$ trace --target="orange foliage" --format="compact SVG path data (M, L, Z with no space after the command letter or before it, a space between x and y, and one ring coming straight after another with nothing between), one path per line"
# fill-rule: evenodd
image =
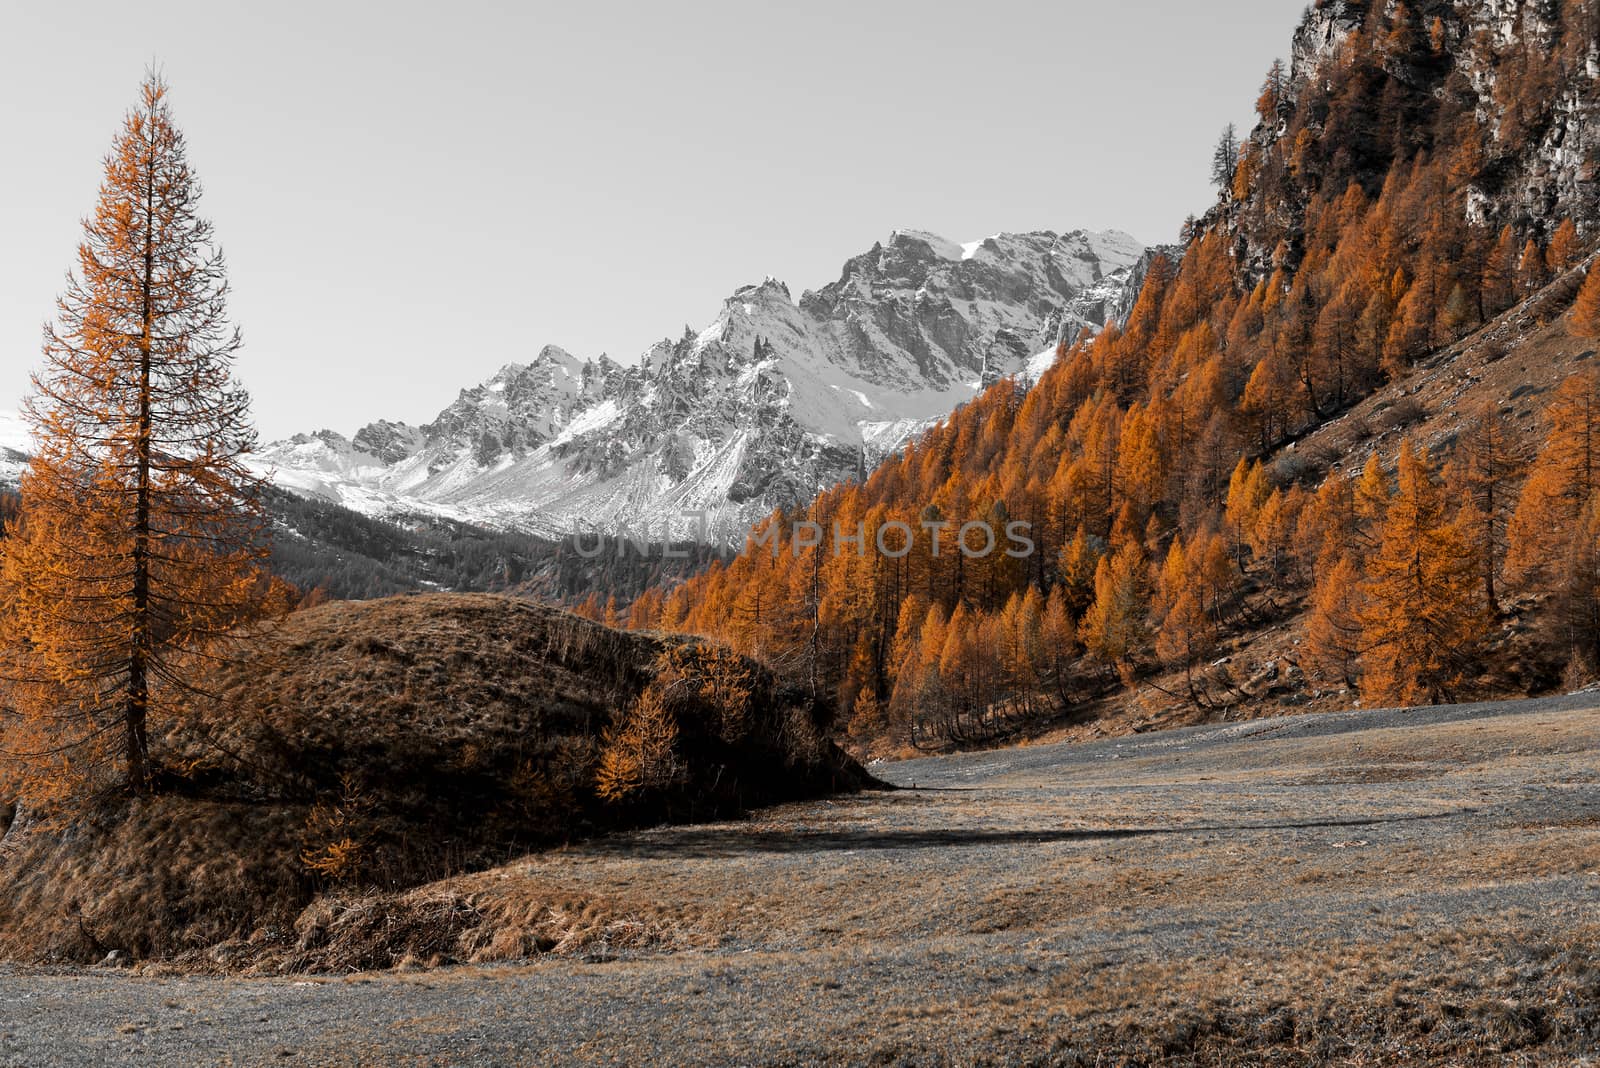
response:
M1562 221L1553 234L1546 250L1546 268L1551 277L1564 272L1576 264L1581 244L1574 221L1568 217Z
M1574 335L1587 338L1600 338L1600 270L1596 270L1591 266L1579 291L1572 310L1569 326Z
M269 529L259 482L242 463L255 442L246 395L230 377L239 336L225 321L227 281L208 223L196 214L199 187L187 164L184 139L171 122L164 84L152 75L108 154L99 203L85 225L76 274L69 277L26 411L37 445L21 484L22 517L8 528L0 577L11 701L19 718L6 733L12 773L25 793L56 793L115 782L146 791L155 776L150 742L193 709L196 673L220 656L236 629L289 599L263 573Z
M1363 688L1377 700L1395 703L1436 703L1453 699L1468 675L1476 648L1487 627L1467 532L1449 517L1445 493L1425 453L1414 451L1408 440L1400 451L1396 490L1379 531L1377 552L1366 563L1361 606Z
M1361 571L1350 558L1336 551L1328 551L1318 563L1307 627L1305 665L1314 676L1354 687L1359 679L1358 661L1361 648Z

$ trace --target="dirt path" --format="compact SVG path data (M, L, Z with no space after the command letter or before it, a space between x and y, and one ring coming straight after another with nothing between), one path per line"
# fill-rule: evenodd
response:
M489 1064L1092 1063L1107 1053L1219 1063L1248 1055L1284 1063L1493 1060L1508 1052L1560 1064L1600 1044L1600 697L1578 697L1409 712L1359 712L1196 728L1070 747L1044 746L885 765L876 771L913 790L776 809L748 822L656 830L529 858L458 882L465 889L529 895L613 935L586 943L586 958L557 953L525 964L313 979L159 979L113 972L0 972L0 1064Z

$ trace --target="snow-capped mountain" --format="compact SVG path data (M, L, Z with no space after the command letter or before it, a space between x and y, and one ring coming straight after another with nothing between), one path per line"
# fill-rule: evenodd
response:
M1127 312L1146 263L1145 247L1118 231L1004 234L961 245L926 232L901 231L846 263L838 281L794 299L785 284L772 279L736 290L705 329L655 343L632 367L601 357L587 361L549 345L526 365L512 364L460 396L424 427L385 421L366 426L349 439L327 430L268 445L260 455L280 486L372 514L435 513L495 526L553 534L626 528L651 539L687 535L731 541L773 507L807 499L821 487L864 470L1000 376L1039 371L1057 344Z

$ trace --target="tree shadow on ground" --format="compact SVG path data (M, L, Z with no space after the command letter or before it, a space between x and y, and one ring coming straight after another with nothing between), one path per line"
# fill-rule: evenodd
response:
M1280 831L1348 828L1445 819L1472 814L1476 809L1459 809L1446 812L1319 821L1098 828L961 828L889 829L865 828L831 829L748 829L732 826L670 828L639 835L616 836L592 841L577 848L591 854L637 858L665 857L706 858L771 853L809 853L912 850L988 846L1036 845L1069 842L1111 841L1155 836L1236 835Z

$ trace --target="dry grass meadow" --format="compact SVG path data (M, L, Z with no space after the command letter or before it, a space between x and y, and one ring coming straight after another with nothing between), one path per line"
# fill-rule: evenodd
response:
M151 967L143 975L17 972L0 980L0 1002L26 986L31 1017L5 1022L0 1062L73 1061L77 1050L233 1063L612 1064L1375 1064L1582 1063L1600 1041L1600 711L1592 694L1515 704L1293 717L881 765L876 770L906 789L779 806L741 820L613 834L402 893L324 901L315 976L202 978Z

